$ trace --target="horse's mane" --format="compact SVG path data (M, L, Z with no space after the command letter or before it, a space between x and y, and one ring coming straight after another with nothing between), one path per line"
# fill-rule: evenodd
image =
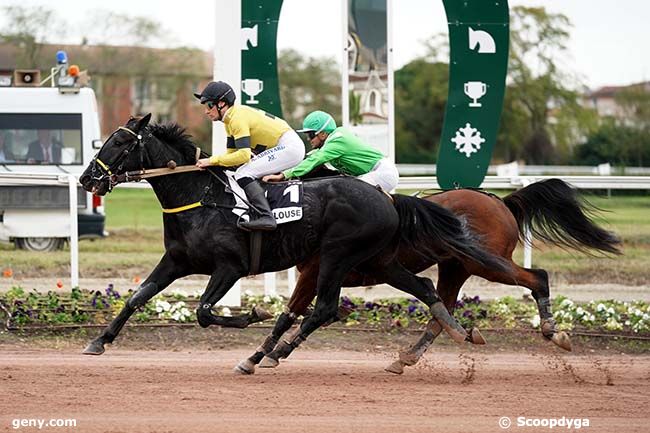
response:
M153 135L160 140L165 142L171 145L182 153L190 161L194 160L197 145L192 140L192 136L186 132L186 129L176 123L172 122L171 123L161 124L150 124L148 128ZM208 156L203 151L202 150L202 155Z

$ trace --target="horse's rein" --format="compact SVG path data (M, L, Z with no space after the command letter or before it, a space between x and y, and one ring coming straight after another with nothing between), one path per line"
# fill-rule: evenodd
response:
M120 174L112 174L109 167L96 157L96 162L107 172L110 178L111 185L115 185L126 182L137 182L146 179L174 174L185 173L204 170L208 171L215 178L225 187L230 189L228 183L222 179L215 173L207 168L207 170L193 165L176 166L176 164L172 159L167 163L168 167L136 170L127 172ZM198 207L200 202L189 205L163 211L167 213L174 213L194 207ZM251 208L260 213L258 208L251 204L247 198L240 195L235 191L231 189L231 192ZM124 130L135 136L138 140L138 144L142 143L142 136L125 127L117 128ZM195 160L198 162L201 155L201 148L196 146Z
M112 175L113 179L116 183L131 182L136 182L145 179L173 174L184 173L203 170L195 165L190 165L176 166L174 161L168 161L168 167L149 169L144 169L126 172L119 175ZM197 146L195 159L198 161L202 150Z

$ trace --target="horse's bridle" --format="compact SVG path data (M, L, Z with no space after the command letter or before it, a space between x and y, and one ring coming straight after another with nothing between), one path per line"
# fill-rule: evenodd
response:
M112 191L113 187L123 182L138 181L147 178L162 176L175 173L181 173L202 170L195 165L189 165L176 167L175 162L173 167L164 168L144 169L144 143L143 136L135 132L127 127L121 126L108 137L92 161L91 178L96 181L101 181L108 180L108 192ZM98 157L104 147L116 133L121 130L126 131L136 139L118 155L115 160L108 164L104 162ZM124 160L137 147L140 152L140 169L128 172L122 172ZM235 191L231 192L238 197L251 208L261 213L259 209L249 202L246 197L242 197ZM211 170L206 170L226 188L230 188L227 182L222 179L215 173ZM197 145L195 158L197 162L201 155L201 150ZM147 138L153 136L149 131ZM95 175L98 170L99 176ZM115 168L116 164L120 164Z
M144 171L144 143L142 135L125 126L121 126L108 137L92 161L91 175L93 180L101 182L107 179L109 183L108 191L112 191L113 187L119 183L116 178L116 174L119 174L123 169L124 162L127 156L133 151L137 149L140 153L140 169ZM123 151L110 163L105 163L98 157L104 147L118 131L125 131L134 137L133 141L130 145L125 147ZM95 174L99 171L99 175Z

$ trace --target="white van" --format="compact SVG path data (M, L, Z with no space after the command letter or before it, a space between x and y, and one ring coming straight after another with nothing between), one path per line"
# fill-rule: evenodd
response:
M47 173L80 175L101 145L101 137L96 98L92 88L78 88L73 91L63 91L56 87L0 87L0 173ZM17 248L39 251L49 251L62 248L70 233L68 194L68 186L37 186L15 185L0 182L0 241L14 242ZM80 238L103 237L105 218L102 199L78 188L78 226Z

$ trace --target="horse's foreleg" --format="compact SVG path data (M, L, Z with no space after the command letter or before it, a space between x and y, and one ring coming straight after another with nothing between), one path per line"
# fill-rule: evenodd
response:
M426 351L439 335L442 331L442 327L436 320L432 319L427 324L426 329L415 344L405 352L399 352L399 359L395 361L385 368L386 371L397 374L402 374L404 371L404 366L411 366L415 365Z
M230 317L217 316L212 313L212 308L230 289L245 272L236 272L235 268L229 269L225 266L223 269L212 274L205 291L201 297L199 305L196 312L198 324L205 329L211 325L216 325L226 327L245 328L249 323L251 316L245 315ZM250 314L258 314L254 312Z
M210 316L204 316L199 323L203 328L211 325L215 325L223 327L243 329L254 323L257 323L272 318L273 315L261 307L255 305L250 313L243 314L235 316L220 316L210 313Z
M125 304L119 313L96 339L92 340L84 350L82 354L91 355L100 355L104 353L105 349L105 344L113 342L127 321L136 310L146 304L146 302L159 293L175 280L187 275L184 269L180 269L166 253L154 270Z

